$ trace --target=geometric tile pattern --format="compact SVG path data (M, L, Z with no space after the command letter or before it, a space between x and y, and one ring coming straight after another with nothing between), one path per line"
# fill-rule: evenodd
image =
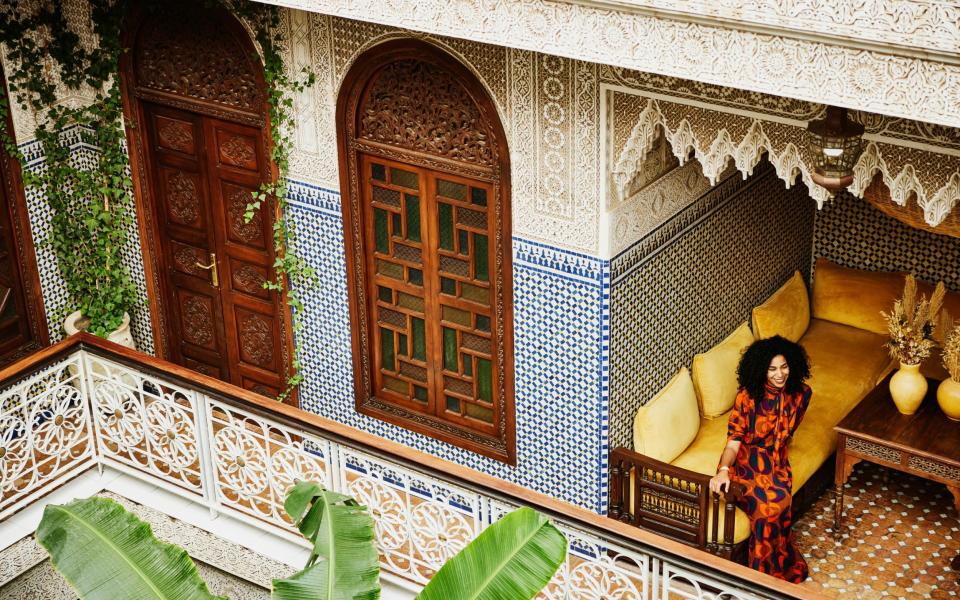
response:
M51 342L60 341L65 335L62 326L69 301L66 285L59 271L57 258L49 244L45 243L49 235L52 212L41 191L33 187L26 187L24 191L34 244L43 300ZM122 261L133 281L136 291L135 305L131 313L131 331L139 350L150 354L154 352L151 326L149 300L147 295L138 228L134 215L122 254ZM74 127L67 130L65 135L70 147L71 157L79 168L93 168L97 159L97 149L80 141L79 128ZM28 161L22 168L33 171L45 169L44 158L40 144L35 140L18 146ZM132 200L128 205L131 212L135 210Z
M885 214L862 199L843 192L817 212L814 240L814 257L823 257L845 266L872 271L904 271L913 273L920 279L932 282L941 281L951 290L960 290L960 238L934 234L910 226Z
M762 163L757 172L744 182L737 174L725 180L611 261L611 355L610 446L632 447L631 427L636 410L657 392L681 366L690 367L694 354L707 350L731 332L740 323L749 319L751 309L771 294L796 270L805 273L809 270L814 206L802 184L787 190L768 163Z
M517 430L517 464L516 468L356 412L351 357L351 343L340 198L339 193L300 182L291 182L289 189L290 215L297 232L298 252L317 270L319 285L301 290L305 308L304 330L296 345L306 379L301 387L300 400L302 409L599 512L605 504L606 458L606 381L604 353L607 338L605 310L609 297L609 268L604 260L519 239L513 238L513 271L515 394Z
M960 577L949 565L960 549L960 525L951 495L944 485L864 462L856 466L845 487L844 500L843 536L838 543L833 536L834 494L825 492L794 526L798 547L810 566L810 578L804 586L835 598L951 598L960 593Z

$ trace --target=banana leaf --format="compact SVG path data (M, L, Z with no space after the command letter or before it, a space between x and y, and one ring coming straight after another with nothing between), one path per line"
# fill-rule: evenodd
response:
M153 536L150 526L110 499L95 497L77 500L64 505L47 505L37 532L37 541L49 552L52 563L83 600L114 600L118 598L135 598L139 600L215 600L198 573L192 560L182 548L162 542Z
M373 520L365 508L348 496L326 490L312 482L298 482L288 494L284 507L302 533L314 546L305 568L290 578L273 581L272 600L375 600L380 596L379 571L379 559L375 544Z
M566 557L567 542L563 534L543 515L524 506L508 514L490 526L462 550L444 564L418 596L418 600L520 600L533 598L551 579Z

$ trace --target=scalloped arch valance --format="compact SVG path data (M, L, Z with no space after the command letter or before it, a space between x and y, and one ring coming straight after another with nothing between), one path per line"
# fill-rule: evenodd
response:
M805 128L781 119L767 120L758 115L736 114L649 98L621 151L616 155L612 174L615 193L619 201L627 197L630 182L655 142L660 126L674 154L682 165L693 155L701 162L704 174L713 185L731 162L747 178L766 152L777 174L790 187L798 178L807 185L811 196L820 207L832 197L827 190L813 183L810 175L815 159L807 147ZM923 229L960 237L956 214L960 207L960 156L896 144L867 134L865 150L854 169L854 181L849 190L852 194L871 201L885 212L913 226L924 225ZM888 188L886 196L870 185L875 178Z

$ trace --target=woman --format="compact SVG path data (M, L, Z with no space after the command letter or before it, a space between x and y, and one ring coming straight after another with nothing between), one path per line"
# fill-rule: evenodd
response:
M811 397L811 389L805 382L810 374L807 356L802 347L779 336L755 341L744 353L737 370L740 388L729 418L727 444L721 456L717 474L710 480L710 489L716 493L729 490L730 480L746 485L746 492L736 503L750 518L749 564L752 568L794 583L801 583L808 575L807 564L795 546L791 529L792 473L787 454L790 440L803 418Z

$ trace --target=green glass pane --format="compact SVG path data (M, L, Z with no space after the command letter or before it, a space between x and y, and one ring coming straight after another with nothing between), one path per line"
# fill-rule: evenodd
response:
M423 273L421 269L408 268L408 280L412 285L421 286L423 285Z
M419 242L421 239L420 216L419 196L411 195L406 195L406 200L405 211L407 231L406 232L406 239Z
M397 305L402 307L422 313L424 310L424 299L419 297L402 292L398 292L397 297Z
M482 315L476 315L476 329L481 331L490 332L490 317Z
M428 392L426 388L418 385L414 385L414 399L425 402L428 400Z
M462 296L463 298L469 300L485 305L485 306L489 304L489 293L488 289L470 284L464 283L461 284Z
M412 339L413 343L412 348L412 357L419 360L425 360L425 323L423 319L416 317L411 318L412 334Z
M389 239L388 214L385 210L378 208L374 208L375 226L375 243L377 251L383 253L389 253Z
M487 206L487 193L485 189L477 188L471 188L471 202L476 205L481 206Z
M380 327L381 355L381 360L382 368L392 371L395 370L394 334L392 330Z
M456 330L443 327L443 365L444 369L455 372L458 372L457 358L458 354Z
M450 396L446 396L446 410L459 414L461 411L460 405L460 401L458 398Z
M492 402L492 379L491 362L487 359L477 357L477 393L479 398L487 402Z
M419 190L419 181L416 173L396 168L391 168L391 183L401 186L416 190Z
M392 231L393 235L398 237L402 237L402 221L400 213L391 213L392 223Z
M384 375L383 378L383 384L384 388L406 396L409 394L409 384L402 380Z
M493 413L492 409L476 404L467 403L466 410L467 416L489 423L493 423Z
M471 327L472 315L470 312L459 309L449 306L443 305L441 310L442 318L445 321L452 322L467 327Z
M461 357L463 365L463 374L467 376L472 376L473 372L473 364L472 357L465 353L461 353Z
M378 297L380 301L387 303L393 303L393 291L389 288L382 286L378 286Z
M408 355L407 346L408 340L407 335L403 334L398 334L398 354L405 356Z
M475 278L482 281L488 281L489 277L488 268L488 239L486 235L473 233L474 255L473 254L474 263L474 268Z
M403 278L403 266L388 261L377 259L376 262L376 269L379 274L395 279L402 280Z
M454 236L453 215L452 206L444 203L439 203L438 208L439 225L440 247L447 250L454 250Z
M465 230L458 230L458 253L464 255L469 254L468 232Z
M385 182L386 178L385 168L383 164L371 163L372 173L372 179Z
M445 294L452 295L456 295L456 282L452 279L444 277L441 277L441 291Z
M465 201L466 199L467 188L465 185L441 179L437 179L437 194L444 197Z

